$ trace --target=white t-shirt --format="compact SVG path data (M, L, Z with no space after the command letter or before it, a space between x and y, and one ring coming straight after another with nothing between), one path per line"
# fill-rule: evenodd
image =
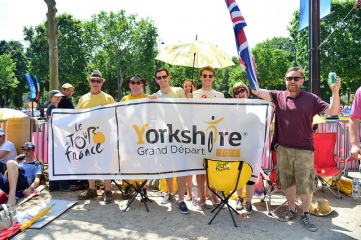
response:
M158 92L155 93L155 95L159 98L186 98L186 97L185 93L183 89L179 87L171 87L171 91L166 94L163 94L160 89Z
M9 160L15 160L15 159L17 156L17 152L15 147L13 143L9 141L6 140L0 148L0 150L6 151L9 153L5 155L5 156L0 159L0 162L5 163Z
M220 92L213 90L213 89L209 91L201 90L203 89L199 89L193 92L193 98L224 98L224 94Z

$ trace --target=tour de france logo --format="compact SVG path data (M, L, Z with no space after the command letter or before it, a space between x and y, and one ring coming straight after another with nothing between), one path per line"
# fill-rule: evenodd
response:
M100 154L103 151L102 144L104 144L106 140L104 133L100 131L98 126L91 126L84 128L82 124L75 124L74 128L74 132L66 136L65 146L66 150L65 154L69 162L80 160L87 156L96 155Z

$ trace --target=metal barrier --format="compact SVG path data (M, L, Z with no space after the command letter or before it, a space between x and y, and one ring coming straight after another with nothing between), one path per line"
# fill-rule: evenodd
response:
M315 132L319 133L336 132L337 134L336 142L334 150L334 154L341 158L345 160L351 157L351 145L349 131L348 120L327 119L325 123L319 123L317 128ZM265 171L270 170L271 164L270 165L271 158L271 154L269 154L270 149L270 145L272 138L272 133L270 133L268 142L266 144L265 152L264 156L262 160L262 167ZM347 164L345 172L345 176L348 176L348 172L357 172L359 168L360 161L352 161ZM341 166L341 164L337 164L340 169L343 169L344 166ZM359 135L361 137L361 125Z
M47 129L48 123L47 125L48 120L39 120L35 118L32 118L33 124L32 122L31 126L35 126L35 131L31 131L34 133L32 137L34 144L35 145L37 150L35 154L36 158L40 161L41 161L43 165L48 163L47 152Z

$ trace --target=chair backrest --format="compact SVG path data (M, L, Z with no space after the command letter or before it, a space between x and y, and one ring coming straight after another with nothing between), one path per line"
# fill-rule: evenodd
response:
M251 176L253 171L252 167L246 162L241 160L229 161L214 159L204 158L203 163L204 168L206 169L208 184L214 188L221 191L231 191L242 188L247 182Z
M327 133L315 133L313 134L314 142L314 146L316 150L314 156L314 165L316 170L322 168L331 168L337 166L337 165L334 159L334 149L336 141L336 133L334 132L331 132Z

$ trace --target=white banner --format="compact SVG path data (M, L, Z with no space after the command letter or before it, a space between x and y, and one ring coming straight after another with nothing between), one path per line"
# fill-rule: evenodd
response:
M258 177L265 145L268 134L271 111L270 103L262 100L218 99L140 99L116 104L81 110L54 109L52 115L52 121L49 125L49 172L51 180L68 179L145 179L189 175L205 173L202 163L204 157L228 160L240 159L250 163L253 169L253 175Z

